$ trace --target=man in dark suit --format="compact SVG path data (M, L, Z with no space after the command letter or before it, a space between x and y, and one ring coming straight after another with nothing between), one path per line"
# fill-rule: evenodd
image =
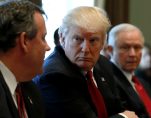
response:
M96 118L100 118L98 114L98 108L94 102L88 89L89 88L87 84L89 80L85 75L91 70L93 70L93 82L95 85L95 87L103 97L102 102L104 102L106 109L103 109L104 111L106 110L108 117L112 117L121 118L125 115L131 118L137 118L134 112L126 111L124 113L122 108L115 89L114 80L107 80L101 73L101 68L96 64L100 56L100 50L102 49L104 42L106 38L106 34L107 30L110 25L110 23L103 10L95 7L86 7L78 7L70 11L64 18L61 27L59 27L59 31L60 45L56 46L54 52L45 60L44 65L44 73L41 75L34 78L34 81L37 85L41 91L42 96L46 106L46 110L47 118ZM98 107L103 108L103 104ZM123 112L123 115L117 113ZM106 117L100 117L103 118L108 118Z
M118 91L119 89L121 99L124 106L126 108L135 112L139 117L140 118L149 118L149 111L147 114L147 107L150 108L151 108L151 107L148 103L148 105L146 108L137 90L136 89L135 83L132 81L132 77L134 74L135 69L136 69L140 62L142 53L142 49L144 44L144 39L143 35L139 29L137 27L130 24L119 24L111 29L109 33L108 40L108 47L110 50L110 54L112 65L113 68L112 68L116 82L118 86ZM149 97L151 96L151 92L148 91L148 95ZM144 88L146 87L145 85Z
M39 92L35 84L31 81L34 76L43 72L43 68L42 68L45 52L50 49L45 40L44 40L46 33L46 29L44 19L42 15L44 11L32 3L28 1L13 1L9 2L3 2L0 6L0 118L44 118L44 112L42 100ZM16 86L20 86L21 91L17 93L16 91L18 87ZM19 112L22 110L24 112ZM23 106L22 108L19 106ZM20 100L21 102L17 101Z

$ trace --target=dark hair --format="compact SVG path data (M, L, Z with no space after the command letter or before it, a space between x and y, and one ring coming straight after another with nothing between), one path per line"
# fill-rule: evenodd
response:
M34 3L40 7L42 7L42 0L28 0Z
M20 33L25 32L27 33L27 37L30 39L34 38L36 36L37 32L37 27L34 20L34 16L33 18L35 12L39 12L41 14L45 14L43 10L39 7L31 2L26 0L22 0L20 1L14 0L16 1L4 2L4 3L0 5L0 51L6 52L7 51L11 48L15 47L16 43L16 38Z
M57 45L55 46L60 45L59 39L59 35L58 32L59 28L57 28L54 33L54 44Z

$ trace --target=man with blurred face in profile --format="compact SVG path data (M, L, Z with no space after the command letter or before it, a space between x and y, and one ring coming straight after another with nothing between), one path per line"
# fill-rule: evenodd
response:
M44 118L44 109L41 97L39 91L34 83L31 81L34 76L43 72L43 68L42 67L44 59L45 53L46 51L50 50L50 48L45 40L46 30L44 19L43 17L44 11L37 6L32 3L28 1L19 1L15 0L17 1L3 2L0 6L0 118Z

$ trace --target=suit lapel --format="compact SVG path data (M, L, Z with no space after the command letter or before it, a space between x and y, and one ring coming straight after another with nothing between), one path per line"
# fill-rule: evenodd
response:
M6 97L6 101L7 101L6 105L8 105L8 108L11 113L12 117L15 118L19 118L18 112L14 102L12 96L6 83L0 70L0 82L2 86Z
M121 69L117 68L113 63L112 65L114 73L115 79L117 83L120 88L118 88L122 90L120 91L124 91L120 93L125 94L127 94L124 96L128 96L127 100L130 99L134 106L134 103L136 107L139 108L143 106L144 108L144 106L138 95L135 91L134 89L125 76L120 70Z
M44 117L44 113L43 109L44 111L43 105L41 99L42 101L41 95L40 97L39 91L36 87L36 85L31 81L27 81L29 82L23 82L21 83L23 96L24 98L25 105L28 116L28 118L42 118Z
M33 115L33 108L34 110L33 105L33 101L31 97L28 93L28 89L27 91L28 87L26 87L26 83L21 83L21 86L24 99L26 110L27 113L29 118L34 118Z

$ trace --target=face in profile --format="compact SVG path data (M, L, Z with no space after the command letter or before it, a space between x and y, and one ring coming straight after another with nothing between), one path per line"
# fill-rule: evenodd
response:
M128 72L132 72L136 69L140 62L142 53L143 43L142 37L140 33L140 32L136 31L138 30L134 30L132 31L127 32L125 31L126 32L121 32L118 34L118 38L116 42L116 46L115 46L116 48L114 50L114 57L117 59L115 59L118 64L119 64L122 69Z
M104 37L105 37L103 33L100 32L102 31L96 32L91 32L83 28L77 27L71 27L71 28L64 38L63 41L63 47L66 55L72 63L76 64L79 67L85 71L87 71L91 69L95 64L98 59L100 54L100 50L102 49L103 45Z
M46 33L47 33L46 30L44 19L42 15L38 13L35 13L34 18L36 24L38 29L38 31L35 37L31 40L29 40L29 50L30 50L28 54L28 59L29 57L28 61L29 67L30 65L31 72L33 75L36 74L41 74L43 70L42 67L44 61L45 53L46 51L50 50L50 48L47 43L45 39Z

